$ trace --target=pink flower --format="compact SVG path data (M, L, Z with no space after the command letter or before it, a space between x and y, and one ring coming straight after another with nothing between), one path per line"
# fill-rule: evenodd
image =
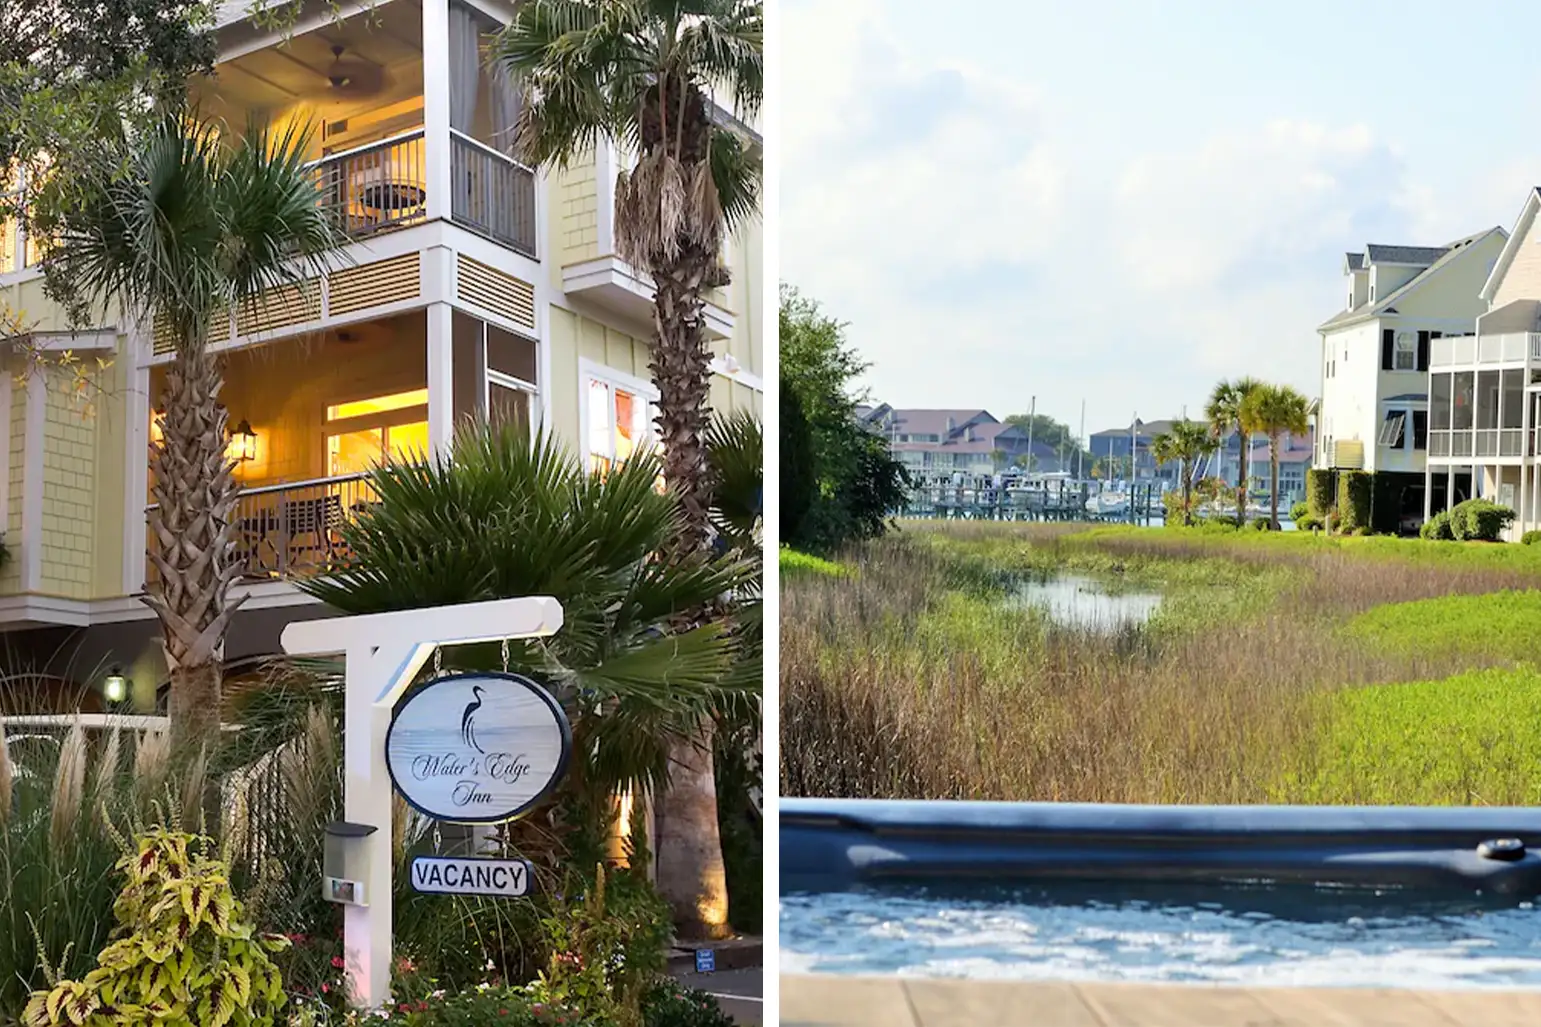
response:
M339 956L334 956L331 961L331 965L335 968L340 969L344 968L345 964L343 958Z

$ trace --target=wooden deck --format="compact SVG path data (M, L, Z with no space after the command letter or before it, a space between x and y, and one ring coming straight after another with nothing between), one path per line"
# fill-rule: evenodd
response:
M1263 988L1206 986L851 977L827 975L783 975L780 980L780 1023L789 1027L1468 1027L1534 1027L1541 1022L1541 991L1436 991L1340 988Z

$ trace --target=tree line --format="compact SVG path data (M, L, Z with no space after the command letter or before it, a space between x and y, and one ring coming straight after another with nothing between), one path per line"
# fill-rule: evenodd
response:
M1247 471L1245 449L1256 434L1267 437L1270 451L1270 512L1267 525L1273 530L1279 530L1279 456L1285 434L1305 434L1309 429L1310 405L1305 396L1291 387L1246 377L1219 382L1213 387L1205 407L1205 421L1177 420L1169 431L1158 435L1152 440L1152 453L1158 464L1180 463L1181 513L1185 526L1194 523L1195 476L1199 462L1220 449L1232 434L1238 435L1243 449L1238 463L1235 490L1237 526L1244 524L1246 513Z

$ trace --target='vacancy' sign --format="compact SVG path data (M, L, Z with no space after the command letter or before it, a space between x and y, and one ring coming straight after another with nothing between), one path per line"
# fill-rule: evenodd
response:
M418 856L412 861L410 869L411 882L416 892L518 897L528 894L531 871L530 863L523 860Z

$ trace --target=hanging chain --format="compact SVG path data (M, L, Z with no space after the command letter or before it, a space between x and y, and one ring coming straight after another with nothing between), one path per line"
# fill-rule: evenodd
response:
M442 834L439 822L435 820L432 832L432 847L435 854L442 852Z
M510 660L510 647L508 638L504 637L501 641L501 666L504 673L508 673Z
M442 675L442 647L435 646L433 657L433 671L435 677Z

